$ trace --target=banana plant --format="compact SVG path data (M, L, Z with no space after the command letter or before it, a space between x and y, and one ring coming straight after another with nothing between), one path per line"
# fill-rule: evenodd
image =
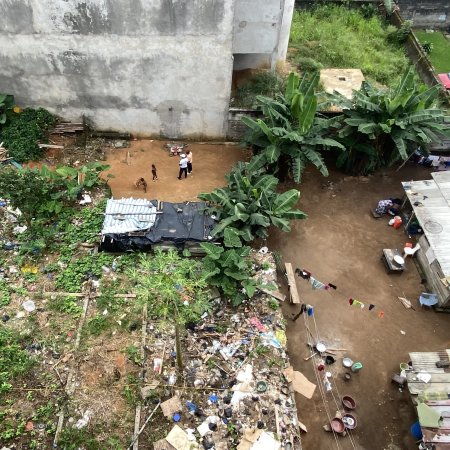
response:
M335 92L332 96L335 103L343 109L343 115L337 118L343 123L338 135L346 144L349 151L339 157L337 161L338 166L344 166L347 171L355 173L368 173L384 165L391 165L400 160L407 160L416 149L438 140L440 135L450 136L449 117L444 110L437 107L439 91L439 86L428 88L416 85L414 67L412 66L407 69L398 85L390 89L372 87L370 83L364 82L359 91L354 91L352 100L348 100L340 94Z
M275 100L258 95L257 100L263 113L264 119L255 120L245 116L241 119L249 129L246 143L254 145L258 149L257 153L250 162L250 170L258 170L264 167L284 179L289 170L295 182L300 183L302 174L308 163L312 163L325 177L329 174L320 151L334 148L345 151L345 146L332 137L333 130L337 128L338 122L334 119L327 119L317 114L318 100L316 93L319 82L319 74L315 72L311 74L305 74L301 79L294 72L289 75L284 95L279 94Z
M300 197L300 191L292 189L281 194L277 192L278 179L272 175L264 174L262 170L253 170L251 164L239 162L227 177L228 187L216 189L210 193L202 193L198 196L201 200L209 202L208 212L215 215L218 221L217 226L213 229L212 234L224 238L224 245L228 247L242 247L242 241L249 242L257 237L264 238L268 237L268 229L272 224L286 232L290 231L290 220L304 219L308 216L303 212L294 208Z

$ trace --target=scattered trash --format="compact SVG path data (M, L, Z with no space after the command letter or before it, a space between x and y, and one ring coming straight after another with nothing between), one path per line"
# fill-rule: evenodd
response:
M90 410L86 410L82 418L78 420L74 426L75 428L80 429L81 429L87 426L90 420L92 413Z
M406 332L402 330L400 330L400 332L402 335L406 335Z
M428 383L431 379L431 374L424 372L419 372L416 377L419 380L425 383Z
M22 306L27 312L31 312L35 310L36 308L36 307L35 303L31 300L26 300L22 305Z
M179 396L175 396L163 402L162 402L160 406L164 416L166 417L170 417L174 415L176 413L182 410L182 405Z

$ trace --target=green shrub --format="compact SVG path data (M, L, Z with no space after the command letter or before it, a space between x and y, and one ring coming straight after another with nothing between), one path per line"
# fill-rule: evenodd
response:
M46 110L41 108L36 110L29 108L19 113L11 114L8 121L0 130L0 142L4 141L4 145L8 150L9 156L20 162L26 162L30 160L36 160L42 158L42 151L38 146L38 141L44 139L48 130L53 127L57 118Z
M279 91L284 82L283 78L269 71L264 71L253 76L238 88L235 94L233 105L240 107L253 107L256 99L256 95L262 95L272 97Z
M412 21L408 20L406 20L401 24L400 28L395 29L395 31L391 31L388 35L387 37L389 42L399 44L401 45L405 43L407 39L411 32L412 25Z
M304 57L297 57L299 58L294 58L294 60L298 67L300 71L305 72L315 71L319 71L324 68L323 67L323 66L324 65L312 58Z

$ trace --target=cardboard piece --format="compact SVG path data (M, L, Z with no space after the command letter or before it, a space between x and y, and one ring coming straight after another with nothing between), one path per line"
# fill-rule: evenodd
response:
M183 429L176 424L169 433L165 439L177 450L191 450L192 443L189 441L187 433Z
M279 450L282 444L273 437L273 433L269 433L265 431L261 434L261 435L257 441L257 442L252 445L251 450Z
M263 430L255 428L248 428L244 430L244 432L243 436L237 448L237 450L250 450L252 446L259 438L263 431Z
M283 373L287 380L292 383L292 386L294 390L309 399L313 396L316 386L315 384L310 382L301 372L296 371L292 370L294 369L290 366L284 370Z
M182 405L180 400L178 396L175 396L160 404L160 406L165 417L172 417L174 413L178 412L182 410Z
M172 445L168 443L166 439L161 439L161 440L154 442L153 445L154 450L177 450Z

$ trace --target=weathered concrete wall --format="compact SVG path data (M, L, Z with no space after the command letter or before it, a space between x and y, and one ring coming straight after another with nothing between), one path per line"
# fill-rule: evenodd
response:
M430 0L426 1L420 0L399 0L400 13L403 19L408 19L413 21L415 27L434 28L445 28L450 26L450 0Z
M0 0L0 91L13 93L21 105L42 106L70 120L78 120L84 113L99 129L111 129L149 135L163 135L171 138L184 137L222 137L226 134L232 70L232 41L234 0Z
M289 35L295 0L236 0L234 19L233 53L238 56L235 60L235 70L240 70L246 68L258 68L267 66L267 60L273 69L278 60L284 61L286 57Z

